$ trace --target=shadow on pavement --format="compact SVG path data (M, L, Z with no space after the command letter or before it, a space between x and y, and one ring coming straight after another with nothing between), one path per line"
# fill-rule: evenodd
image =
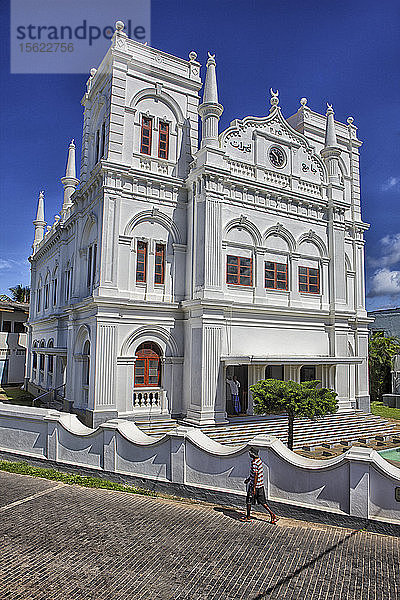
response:
M251 599L252 600L262 600L266 598L273 592L278 588L287 583L293 578L300 574L305 570L314 565L319 561L325 556L331 552L335 550L342 545L352 537L360 532L356 530L351 533L341 540L332 546L329 547L314 558L296 569L291 574L286 576L279 580L273 585L268 588L264 591Z
M234 520L241 521L245 515L245 511L240 511L233 508L228 508L217 506L216 505L213 509L214 511L223 513L226 516ZM251 518L252 521L263 521L270 522L265 519L256 517L254 513L252 513Z

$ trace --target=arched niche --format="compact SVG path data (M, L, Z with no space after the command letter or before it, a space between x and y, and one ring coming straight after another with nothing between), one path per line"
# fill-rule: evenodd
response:
M272 252L276 251L280 252L289 253L290 249L287 239L278 234L270 234L265 241L265 246L267 250Z
M172 333L160 326L143 326L132 332L123 342L120 353L121 357L135 357L137 349L140 345L146 342L154 342L160 349L163 356L169 357L180 356L178 345Z

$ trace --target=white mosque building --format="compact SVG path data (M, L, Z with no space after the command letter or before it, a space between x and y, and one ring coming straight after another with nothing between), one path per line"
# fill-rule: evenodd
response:
M352 117L344 124L336 121L330 104L324 116L313 111L302 98L297 113L286 120L280 110L278 93L272 91L268 115L233 120L227 129L219 133L219 121L223 111L218 94L215 56L208 55L204 87L195 51L185 60L128 39L122 22L117 22L112 44L98 69L92 69L83 98L84 114L80 177L76 175L74 141L69 147L62 208L50 227L44 219L44 192L40 192L31 262L32 277L26 385L34 392L59 388L73 411L92 427L115 417L136 420L177 418L196 426L225 422L233 410L226 378L235 373L241 383L241 411L251 416L252 402L249 386L266 377L298 381L316 378L337 391L340 409L369 409L367 359L368 321L364 303L364 224L360 211L359 142ZM199 115L203 134L198 141Z

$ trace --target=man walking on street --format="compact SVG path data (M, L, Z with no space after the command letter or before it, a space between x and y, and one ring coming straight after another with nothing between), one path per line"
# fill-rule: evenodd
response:
M251 459L250 476L244 481L247 485L247 495L246 499L247 513L241 520L247 522L251 521L251 506L257 503L262 505L269 513L271 518L271 523L274 524L279 520L279 516L275 515L266 502L263 475L263 465L259 455L258 450L254 448L250 448L249 453Z

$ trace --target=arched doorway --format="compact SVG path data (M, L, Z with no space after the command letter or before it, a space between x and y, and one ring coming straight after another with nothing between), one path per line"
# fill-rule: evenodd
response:
M159 346L156 343L148 341L141 344L137 347L136 354L134 384L134 388L161 387L161 360L162 352Z

